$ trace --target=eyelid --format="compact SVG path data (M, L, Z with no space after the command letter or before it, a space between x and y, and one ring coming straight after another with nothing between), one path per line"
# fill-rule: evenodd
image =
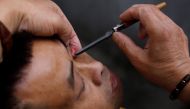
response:
M73 81L75 81L74 70L74 64L72 60L71 63L71 74Z
M71 63L70 72L70 78L69 76L68 81L72 89L76 88L75 87L75 83L74 70L74 66L72 61L69 63Z
M75 73L74 68L74 64L72 61L71 65L72 71L71 69L72 73L73 81L74 85L76 81L75 79L76 75L78 79L76 80L80 79L82 84L82 85L79 90L79 92L76 97L77 101L81 96L82 94L85 90L85 84L84 80L78 71L77 73L76 71L77 75L73 74Z

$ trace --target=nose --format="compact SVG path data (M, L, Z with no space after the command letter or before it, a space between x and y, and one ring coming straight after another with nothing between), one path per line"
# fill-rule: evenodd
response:
M86 78L91 80L93 84L98 85L96 86L100 86L102 83L102 75L104 67L103 64L97 61L87 54L85 53L83 54L82 54L78 57L75 59L76 64L76 68L80 74L86 77Z

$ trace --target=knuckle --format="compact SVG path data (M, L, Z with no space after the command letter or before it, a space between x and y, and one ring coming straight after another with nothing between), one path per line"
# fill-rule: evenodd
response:
M167 25L166 23L162 29L163 33L165 36L169 36L173 34L173 33L178 34L179 34L181 30L180 29L178 26L167 23Z
M148 7L153 10L157 10L159 9L155 6L157 5L149 4L148 4Z
M133 15L133 10L134 9L130 8L126 11L128 12L130 16ZM122 16L121 15L121 17L122 17Z
M119 46L123 49L125 49L127 47L127 43L124 41L123 41L119 43Z
M156 11L157 10L156 6L150 4L146 4L144 5L140 5L138 8L139 12L141 12L143 14L149 15L150 13L150 11Z
M184 39L184 40L187 44L188 42L188 38L185 34Z
M160 32L161 32L160 35L160 39L163 41L167 41L165 42L170 41L171 37L173 37L172 32L173 34L172 29L165 27L163 28L162 28Z
M184 35L184 32L182 28L178 26L177 29L178 33L182 35L183 33Z
M149 4L145 4L143 5L139 5L140 10L148 11L149 12L151 10L155 10L157 8L153 5Z
M174 30L178 37L179 36L180 36L184 34L184 32L182 28L176 25L173 29L173 32Z
M182 38L184 42L188 42L188 38L185 34L185 33L181 27L178 27L178 37L182 37Z
M180 38L181 41L188 42L188 39L184 32L182 28L177 25L173 25L173 26L163 28L162 31L162 35L165 41L169 41L172 37L175 38L175 37L179 40Z
M186 43L188 43L188 38L185 34L183 38Z
M55 25L59 24L61 19L60 20L60 16L58 15L54 15L51 19L52 24Z
M169 37L171 32L170 31L172 30L166 27L162 29L162 32L165 38L168 38Z
M155 5L149 4L136 4L131 7L136 8L140 8L138 7L143 8L151 8L155 9L157 7Z
M132 8L136 8L140 6L140 4L136 4L132 5Z
M52 1L50 1L50 6L49 7L53 13L59 15L59 16L63 16L63 12L62 11L58 5Z

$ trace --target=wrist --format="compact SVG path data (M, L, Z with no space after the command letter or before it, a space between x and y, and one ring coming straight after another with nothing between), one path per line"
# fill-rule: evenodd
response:
M179 99L185 102L190 102L190 83L189 81L185 87L184 87L179 96ZM187 62L184 66L180 72L179 70L179 74L181 72L180 78L182 79L183 78L188 74L190 74L190 62ZM176 85L182 80L178 80L177 82L178 82Z
M190 59L187 59L185 63L184 61L184 63L179 65L175 68L174 67L173 73L174 75L167 81L170 81L170 85L169 83L168 86L166 88L170 93L174 90L179 82L188 74L190 74ZM187 83L187 84L180 93L179 95L179 99L180 99L185 102L189 102L190 100L190 83Z

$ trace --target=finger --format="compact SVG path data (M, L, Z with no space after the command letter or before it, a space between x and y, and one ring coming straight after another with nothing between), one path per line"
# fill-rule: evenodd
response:
M138 65L140 65L140 63L143 63L145 58L145 55L143 49L138 46L127 36L119 32L115 32L117 33L114 33L113 38L113 40L124 53L135 66Z
M140 39L145 39L147 35L146 31L143 25L140 23L138 37L139 35Z
M162 30L159 25L162 25L161 22L164 22L160 19L165 19L165 16L156 6L147 4L142 4L140 5L135 5L130 8L120 15L120 19L124 22L125 22L126 25L129 25L133 23L131 22L137 21L139 20L140 22L144 27L147 33L150 37L155 37L148 34L156 34L161 32Z
M69 48L72 56L75 56L75 53L82 48L81 45L81 44L78 38L75 34L76 33L73 33L73 37L65 43L68 43Z
M72 26L66 17L60 9L58 12L60 16L60 18L57 22L57 27L58 33L60 37L64 42L70 49L71 50L71 54L74 55L76 51L79 51L77 50L81 49L81 44L79 40L77 35Z
M148 39L144 47L144 49L148 49L150 46L150 39Z

